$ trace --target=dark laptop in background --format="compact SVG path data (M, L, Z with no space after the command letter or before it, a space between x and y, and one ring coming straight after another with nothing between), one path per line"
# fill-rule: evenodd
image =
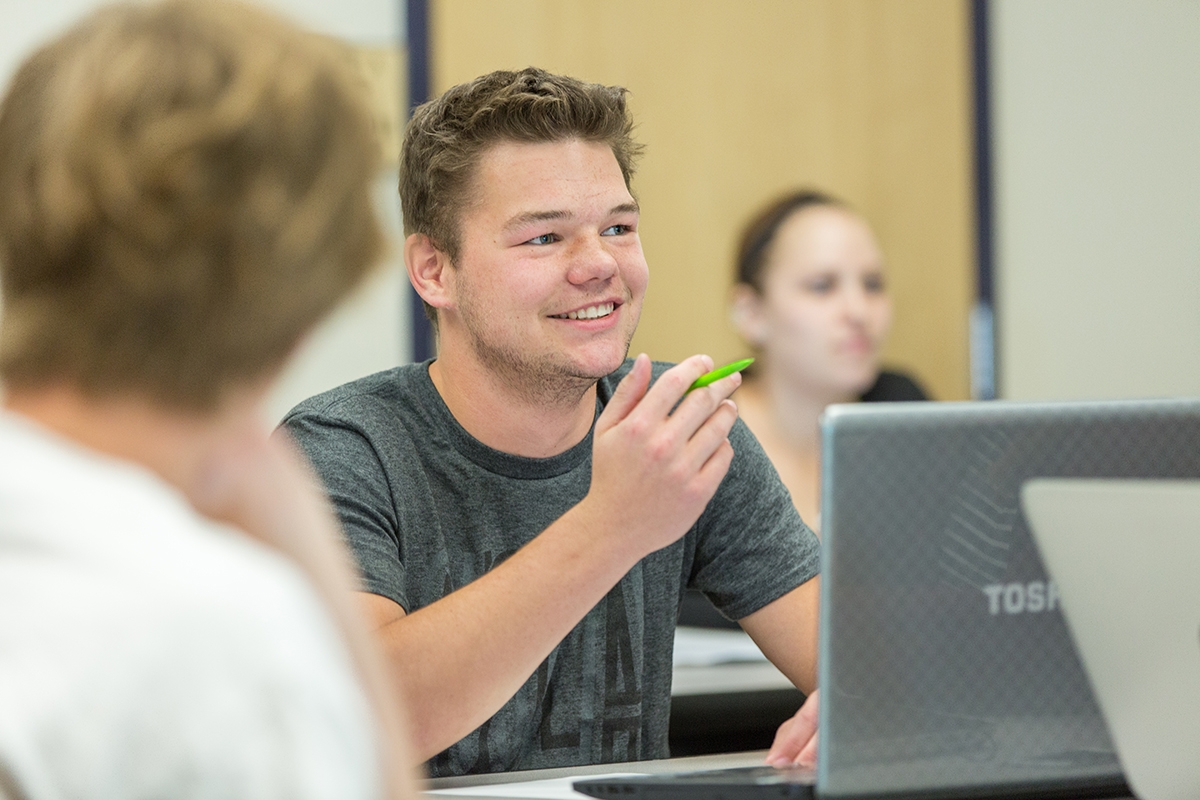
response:
M1032 477L1200 478L1200 401L1161 400L1076 403L934 403L860 404L830 407L823 420L821 691L821 737L815 783L819 798L1099 797L1128 795L1114 751L1019 505L1020 485ZM727 798L803 797L812 795L812 777L766 769L576 782L576 789L593 796Z

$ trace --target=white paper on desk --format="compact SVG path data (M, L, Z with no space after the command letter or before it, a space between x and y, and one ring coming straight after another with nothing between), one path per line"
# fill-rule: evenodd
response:
M602 780L627 777L641 777L645 773L611 773L599 775L582 775L560 778L501 784L489 784L457 788L430 790L424 791L426 795L511 798L521 798L529 800L577 800L586 796L571 789L573 782L580 780Z
M681 626L676 628L673 661L673 667L699 667L738 662L761 662L767 660L748 634L741 630L700 628L688 626Z

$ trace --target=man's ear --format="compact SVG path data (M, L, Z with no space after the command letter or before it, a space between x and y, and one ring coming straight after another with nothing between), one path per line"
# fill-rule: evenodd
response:
M760 347L764 345L767 337L767 324L764 311L762 296L750 285L738 283L732 291L730 314L732 323L739 334L750 345Z
M410 281L415 290L427 304L436 308L447 308L453 306L455 298L450 273L452 266L448 255L436 247L427 234L415 233L406 238L404 245L404 257Z

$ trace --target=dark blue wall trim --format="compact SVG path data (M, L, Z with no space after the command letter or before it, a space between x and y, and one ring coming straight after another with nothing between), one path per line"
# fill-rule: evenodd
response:
M991 111L988 14L989 0L973 0L972 18L973 30L974 108L975 122L974 135L976 198L978 221L977 244L978 283L978 299L991 304L994 300L993 269Z
M972 393L976 399L994 399L997 395L997 368L995 338L993 171L992 155L991 80L989 41L989 0L971 0L974 113L974 153L976 229L976 302L972 314L970 329Z
M409 117L416 107L430 99L430 63L428 17L428 0L405 0L407 27ZM407 290L409 295L412 336L412 360L423 361L435 355L435 339L431 325L426 316L420 296L409 286Z

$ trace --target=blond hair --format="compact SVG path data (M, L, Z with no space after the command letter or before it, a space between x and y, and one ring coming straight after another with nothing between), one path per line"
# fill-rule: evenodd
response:
M334 45L260 10L225 0L175 0L151 5L118 5L102 9L25 61L0 108L0 283L6 304L0 324L0 377L12 387L67 383L91 395L136 392L172 406L210 410L232 385L264 378L281 365L306 330L350 290L381 255L383 238L370 196L379 153L361 87L347 59Z
M485 150L501 142L540 143L577 139L609 145L629 188L642 147L632 138L633 122L626 103L625 88L595 84L529 67L519 71L496 71L448 89L443 95L417 108L406 130L401 151L399 188L406 234L422 233L456 263L461 242L460 217L469 200L476 168ZM436 323L436 311L426 303L426 315Z

